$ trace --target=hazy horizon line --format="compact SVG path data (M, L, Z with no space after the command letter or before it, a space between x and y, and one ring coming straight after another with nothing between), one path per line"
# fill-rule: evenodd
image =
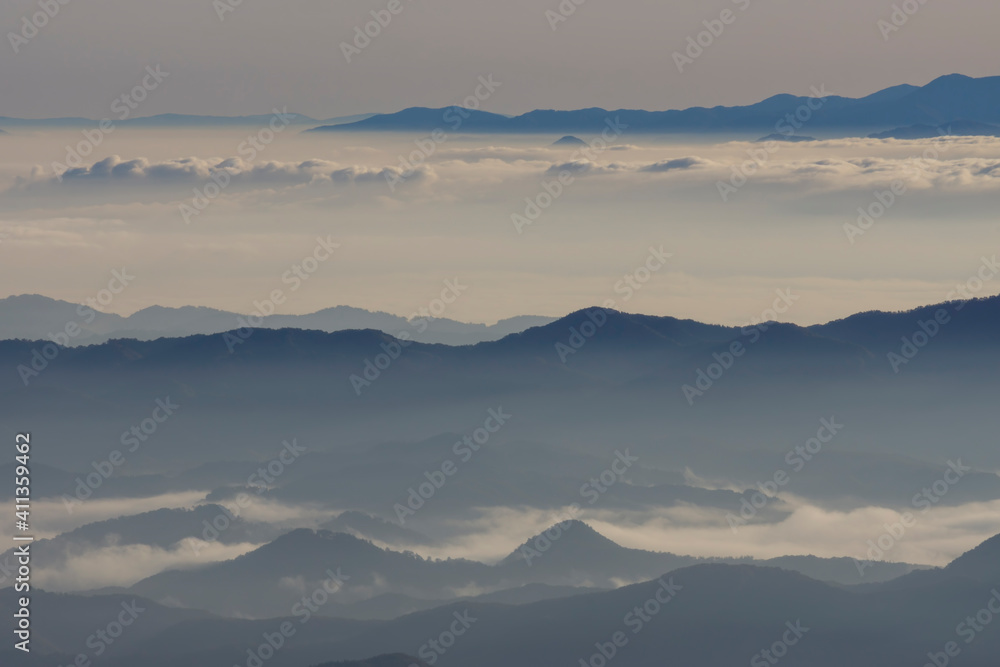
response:
M429 321L448 321L466 325L495 326L500 323L522 318L547 318L558 321L578 313L597 309L638 316L668 318L697 322L701 324L731 328L755 325L751 322L741 325L702 320L694 317L672 314L663 314L639 311L628 311L618 308L610 308L596 304L574 309L558 315L525 313L488 321L468 321L445 317L423 316L419 314L412 316L401 315L390 311L345 304L332 305L316 310L295 313L275 312L269 315L261 316L254 312L246 313L213 306L196 305L166 306L152 304L126 314L122 311L103 310L89 306L100 314L118 316L126 319L146 310L157 308L168 310L178 310L186 308L204 309L244 317L256 316L263 317L304 317L340 308L352 309L375 315L386 315L410 321L425 319ZM872 309L855 311L845 316L803 324L775 319L769 319L763 321L805 328L829 324L864 314L882 314L886 315L911 313L928 308L950 304L1000 298L999 293L965 299L961 298L927 303L916 307L900 309ZM32 294L22 293L0 297L0 303L13 299L35 297L76 306L88 306L86 302L79 303L36 293Z
M526 111L516 112L490 111L476 110L497 115L515 117L536 111L577 111L598 108L610 111L634 111L659 112L683 110L698 108L714 108L718 107L731 108L756 104L776 96L785 94L802 97L791 93L775 93L748 104L734 105L699 105L661 109L633 107L617 107L613 109L599 106L569 107L562 108L548 107L534 107ZM231 119L256 116L267 116L273 113L273 109L260 113L241 113L233 115L210 113L170 111L141 116L131 116L127 119L131 122L164 116L181 116ZM295 111L290 113L320 122L362 115L390 115L413 108L428 109L446 109L462 105L459 103L452 103L437 107L419 105L402 107L392 111L373 112L369 111L348 114L340 113L324 118L320 118ZM938 79L951 76L962 76L971 79L982 79L1000 77L1000 74L979 77L966 75L960 72L953 72L949 74L932 76L922 83L901 82L887 85L858 97L834 96L849 99L859 99L897 86L906 85L922 87ZM85 116L73 115L39 117L9 116L0 112L0 118L8 118L14 120L39 121L48 121L74 119L82 119L94 122L102 120Z

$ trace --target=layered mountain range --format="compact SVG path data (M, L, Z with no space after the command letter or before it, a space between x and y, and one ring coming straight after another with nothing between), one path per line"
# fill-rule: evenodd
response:
M39 667L56 667L103 645L102 664L164 666L196 656L223 664L247 664L248 657L268 655L268 664L299 667L344 660L364 660L364 665L406 665L409 655L439 665L571 664L598 655L614 655L617 665L659 665L665 654L694 667L748 662L781 652L786 665L882 667L887 664L920 664L931 656L960 652L963 665L991 667L1000 649L1000 637L991 627L1000 598L1000 535L986 542L940 569L917 571L880 584L850 587L822 582L786 568L710 563L672 569L645 581L607 591L554 589L438 601L437 606L378 621L337 618L345 607L329 599L363 586L373 569L402 576L395 564L372 559L371 545L331 533L298 531L247 556L203 570L169 575L175 579L198 577L212 587L237 585L253 596L294 562L304 574L311 558L326 572L336 569L333 594L318 596L309 584L300 592L301 600L262 620L228 618L177 605L176 597L168 607L140 594L151 591L151 580L124 594L56 595L35 591L33 612L46 619L44 634L34 641L39 648L21 662ZM123 609L137 617L134 627L117 643L94 639L106 619L120 617ZM462 563L425 562L425 572ZM601 545L576 543L575 550L599 549ZM14 594L8 588L0 592L0 601ZM580 524L583 540L595 540Z
M0 299L0 339L51 339L67 346L92 345L116 338L133 338L141 340L220 333L251 325L271 329L294 328L331 332L355 329L377 329L393 335L407 335L418 342L463 345L497 339L527 328L551 322L555 318L524 316L502 320L494 325L472 324L417 314L410 318L344 306L339 306L304 315L251 315L204 307L147 307L126 317L93 309L85 304L74 304L37 295L21 295ZM64 335L69 322L76 325L73 336Z
M180 406L152 435L144 434L121 469L97 493L109 497L197 489L218 490L220 500L295 437L309 465L292 466L268 494L287 501L322 500L392 518L422 474L450 459L467 464L422 514L466 512L472 499L481 506L501 505L513 494L536 507L558 507L580 498L579 486L627 448L640 461L631 471L638 483L609 489L600 502L614 506L695 504L717 508L740 506L732 484L748 490L790 464L787 452L815 436L823 418L844 425L823 451L823 465L798 469L788 489L818 501L849 506L875 502L910 507L912 497L959 459L976 469L939 502L946 504L1000 498L998 453L992 442L1000 297L936 305L902 313L866 313L811 327L772 323L742 328L592 309L492 341L462 347L405 342L379 330L326 332L295 329L261 329L152 340L118 339L97 345L63 348L42 340L0 340L0 395L9 409L47 441L35 464L51 467L38 481L39 494L70 494L93 464L132 440L129 434L167 399ZM467 453L456 444L482 427L491 409L513 415L485 447ZM727 483L692 486L685 471Z

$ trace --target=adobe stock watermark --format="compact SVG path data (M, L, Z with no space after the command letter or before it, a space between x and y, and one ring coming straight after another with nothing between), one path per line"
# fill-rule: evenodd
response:
M887 18L880 18L876 21L876 25L884 41L889 41L891 35L904 27L910 20L914 16L926 5L929 0L905 0L901 3L892 5L892 11Z
M19 32L9 31L7 36L15 55L47 26L51 20L61 13L63 7L69 5L72 0L38 0L37 5L39 10L22 17Z
M466 464L486 445L496 433L512 419L513 415L504 412L502 406L487 410L487 416L481 427L475 429L453 445L452 452L458 459L458 464L451 458L443 460L435 469L423 472L424 481L408 489L408 495L405 503L394 503L393 510L400 526L404 525L407 518L413 516L446 485L449 479L460 471L461 465Z
M297 439L293 438L290 443L287 439L282 442L282 448L276 456L248 476L245 486L256 489L258 497L273 486L279 477L308 450L297 444ZM254 497L244 492L239 492L234 499L235 507L231 509L222 504L222 511L210 520L204 519L201 541L189 541L190 547L197 556L209 544L217 541L254 502Z
M783 142L771 140L762 143L760 147L746 149L746 153L750 159L746 160L739 165L731 168L730 179L717 181L716 187L721 199L725 203L735 194L748 183L751 178L760 171L783 146ZM792 137L812 120L814 114L824 106L830 95L823 84L818 87L813 86L809 89L812 95L807 101L777 121L774 126L775 133L787 137Z
M76 310L78 318L67 322L60 332L47 334L48 339L52 341L32 350L30 362L17 366L17 371L25 387L29 386L32 380L40 376L59 355L62 349L70 346L71 342L85 331L83 327L92 323L97 317L100 307L106 307L135 280L135 276L128 274L126 267L119 270L111 270L111 277L106 287L99 290L95 296L87 298L84 303L79 305Z
M234 12L241 6L243 5L244 0L213 0L212 5L221 23L225 21L227 14Z
M472 616L468 610L461 612L456 611L452 613L453 619L448 628L435 637L424 643L417 651L417 656L429 665L433 665L455 645L456 641L466 633L478 619Z
M776 290L777 297L770 308L764 310L760 316L752 318L749 324L741 329L741 335L749 339L745 345L741 340L732 341L725 351L712 353L714 361L704 368L697 368L694 385L686 384L681 387L689 406L693 406L696 398L703 397L736 363L738 359L744 356L749 346L755 344L770 327L769 323L775 322L778 315L786 313L800 297L792 293L790 288Z
M876 222L884 216L908 191L907 185L901 180L897 179L892 182L887 189L873 192L874 201L865 206L858 206L858 216L855 223L845 223L843 227L846 236L851 245L855 245L858 237L862 236L874 226Z
M687 45L683 52L674 50L672 56L679 73L683 73L686 66L691 65L704 54L707 49L711 48L724 33L728 27L736 22L739 15L731 9L727 8L722 10L717 18L707 19L701 22L705 29L692 36L687 37ZM747 10L752 4L754 0L731 0L741 12Z
M384 8L370 11L372 20L362 25L355 26L353 39L351 42L341 41L339 45L347 63L351 63L353 58L359 55L372 44L393 21L395 17L402 13L407 5L401 0L389 0ZM413 0L407 0L408 4Z
M164 423L180 409L181 405L173 402L169 396L154 401L155 406L150 415L122 433L119 440L124 450L112 450L106 458L100 461L93 461L91 467L95 470L85 476L75 478L77 484L72 496L63 493L62 499L67 512L72 514L75 507L91 497L126 461L126 454L133 454L154 435Z
M933 318L925 321L918 319L917 328L910 336L903 336L902 343L898 351L892 351L887 354L888 361L895 374L899 374L903 366L909 364L930 341L939 334L943 326L951 322L952 318L946 309L942 308L936 310Z
M648 248L648 254L644 262L618 280L613 287L614 293L622 296L621 301L611 298L604 301L601 309L592 309L586 313L587 318L578 325L569 327L569 337L565 342L559 341L555 343L555 350L562 363L566 364L569 358L583 348L589 340L593 338L608 321L608 310L613 310L626 304L651 280L654 275L664 268L673 254L665 252L662 245L657 248L652 246Z
M754 492L749 500L743 497L738 516L729 511L725 517L734 534L738 534L739 528L745 526L776 498L781 489L789 484L793 475L801 472L807 464L820 454L824 445L830 443L845 426L837 422L835 417L820 419L820 426L815 435L787 452L784 458L785 463L790 467L791 472L783 468L776 470L770 480L756 484L758 491Z
M615 457L609 466L583 484L579 490L579 496L591 506L595 505L607 492L618 484L623 483L625 475L640 459L630 454L630 450L626 447L625 451L615 450ZM571 529L583 508L581 504L574 502L567 508L563 519L535 537L532 542L523 544L517 551L529 568L534 561L550 550L566 531Z
M915 331L911 335L902 337L900 348L887 354L888 361L895 374L899 374L902 368L914 360L921 351L927 347L934 338L940 334L944 327L952 321L952 315L946 308L940 308L935 311L933 318L926 320L918 320ZM990 258L983 256L977 272L963 283L958 284L955 289L948 293L946 300L950 301L959 295L966 300L971 299L1000 273L1000 265L995 254ZM953 305L953 309L957 313L965 307L965 302L960 302Z
M555 9L546 9L544 16L553 32L557 30L560 24L565 22L576 13L577 9L586 3L588 0L561 0Z
M968 616L956 626L955 633L964 640L966 646L972 644L1000 615L1000 589L995 588L990 591L991 596L983 607L976 613ZM927 653L928 661L923 667L948 667L962 652L962 648L957 641L948 641L940 652L931 652Z
M84 138L74 146L69 145L65 146L66 153L64 163L52 162L52 169L55 174L60 183L66 172L83 166L83 159L89 156L101 145L107 136L116 130L116 121L104 117L95 129L86 129L81 131ZM142 80L126 93L115 99L110 108L112 113L116 115L117 123L127 120L132 114L170 74L161 70L161 65L154 66L147 66Z
M577 179L570 169L562 168L552 180L542 180L540 191L534 197L526 197L524 211L512 213L510 219L518 235L523 235L525 227L533 225L545 211L553 205ZM583 159L593 162L611 147L612 142L619 138L629 126L620 120L620 116L613 119L605 119L605 127L600 135L587 142L587 146L576 150L569 157L569 164L578 162Z
M789 653L790 648L798 644L810 629L803 626L801 620L797 620L793 623L789 620L785 625L786 629L779 640L775 641L769 648L762 650L753 656L750 661L751 667L771 667L776 664Z
M395 192L396 187L412 176L427 160L437 152L439 145L448 141L448 132L442 127L433 130L429 136L414 140L415 149L406 156L399 155L398 171L385 171L385 178L391 192ZM466 120L471 117L470 112L478 110L503 83L493 80L493 74L478 77L478 84L473 93L464 99L460 106L449 107L442 115L442 122L446 124L451 132L458 132Z
M364 360L363 369L360 374L353 374L348 378L356 395L360 397L365 390L369 388L379 379L413 342L413 334L407 329L396 334L392 340L379 344L383 352ZM459 278L445 281L439 298L435 298L426 306L420 308L409 317L408 324L418 335L425 333L433 320L441 317L450 305L454 303L469 287L460 283Z
M907 532L918 524L918 517L913 513L908 511L901 514L898 522L883 524L884 532L875 539L866 541L868 548L866 560L853 559L860 576L864 576L865 570L884 558L905 536ZM911 506L922 514L925 514L942 501L949 491L961 482L974 469L963 464L960 458L955 461L947 461L948 467L940 478L924 488L911 499Z
M858 239L874 227L910 190L904 181L896 179L886 189L873 192L873 201L857 208L858 215L854 223L846 223L842 226L850 244L855 245ZM933 173L929 161L941 159L942 155L952 147L951 143L941 140L952 136L949 126L948 132L938 128L939 137L919 155L910 157L911 164L907 171L912 171L915 178Z
M300 625L305 625L339 592L345 587L350 576L342 573L341 567L326 569L326 577L314 590L292 606L290 612L293 617L298 618ZM271 632L266 631L261 634L262 642L255 647L247 649L245 667L261 667L275 656L288 642L296 634L297 630L292 621L283 621Z
M126 630L134 624L141 614L145 612L146 608L138 606L137 600L134 599L130 602L120 602L121 610L114 619L88 636L86 640L86 647L92 651L93 658L99 658L124 634ZM86 653L78 653L71 664L82 667L86 667L92 664L91 654Z
M226 167L216 167L209 175L210 181L199 187L193 189L194 195L191 200L183 202L179 205L179 211L185 224L189 224L215 201L231 183L233 176ZM258 155L274 142L278 136L289 126L296 116L287 112L287 106L281 110L273 109L272 116L267 125L247 137L237 148L237 154L248 163L252 163Z
M632 637L642 632L667 605L674 600L683 587L675 582L671 576L666 582L661 576L657 581L659 585L652 596L626 613L622 620L622 624L631 631ZM623 629L613 632L607 641L603 642L599 641L594 644L596 651L586 658L579 658L579 667L606 667L616 656L621 649L628 645L630 637Z
M285 303L288 296L283 288L275 288L264 300L253 300L254 309L249 315L236 317L238 328L233 331L223 333L223 341L231 354L235 352L236 346L244 343L252 336L255 330L263 325L265 318L274 314L279 306ZM316 244L311 252L284 272L281 277L282 284L289 286L288 292L295 293L320 269L323 264L333 257L340 244L334 242L329 234L325 239L317 236Z

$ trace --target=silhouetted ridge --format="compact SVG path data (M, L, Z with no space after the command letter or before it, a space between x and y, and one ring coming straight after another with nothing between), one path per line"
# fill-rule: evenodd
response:
M516 562L523 560L522 548L535 548L539 545L551 545L551 551L569 554L581 552L593 555L604 553L614 553L625 549L616 543L598 532L583 521L575 520L568 520L553 526L530 538L504 559L502 563Z
M953 561L943 571L951 575L964 576L988 583L996 584L1000 582L1000 535L997 535L974 548Z
M456 131L471 132L579 134L585 136L599 133L610 123L623 123L629 133L759 132L773 131L775 119L794 112L804 104L816 105L816 96L822 95L823 102L809 120L809 130L840 134L920 124L936 126L962 119L975 122L1000 124L1000 77L974 78L956 74L940 77L922 87L898 85L858 99L837 96L819 88L814 89L811 96L778 94L754 104L730 107L696 107L680 110L652 111L625 109L534 110L514 118L474 111ZM454 108L439 109L413 108L390 114L380 114L359 122L316 128L320 131L412 131L429 132L447 125L443 120Z

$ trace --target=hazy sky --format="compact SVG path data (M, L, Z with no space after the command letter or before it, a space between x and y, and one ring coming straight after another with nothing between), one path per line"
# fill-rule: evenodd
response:
M353 41L356 30L389 5L389 0L242 0L114 0L70 0L15 52L9 34L22 32L22 19L39 11L38 0L5 0L0 7L0 24L6 37L0 51L0 79L5 85L0 115L32 117L105 116L114 99L138 83L146 66L159 64L172 78L143 104L140 116L166 112L234 115L269 112L276 105L320 118L363 112L387 112L410 106L443 106L459 102L473 91L478 76L492 73L505 87L484 108L509 114L540 108L669 108L750 103L779 92L807 94L810 86L824 84L834 93L857 97L897 83L923 84L940 75L957 72L973 76L995 75L995 31L1000 22L1000 4L978 0L929 1L885 40L876 22L892 18L891 0L804 1L800 0L586 0L564 21L555 22L545 12L558 12L560 0L400 0L400 9L366 47L347 61L340 43ZM725 10L732 11L731 21L695 61L679 72L672 56Z
M553 137L448 137L413 175L391 188L386 179L421 136L305 133L290 127L250 161L239 157L250 128L147 130L119 128L103 140L79 175L56 181L50 164L65 159L67 144L81 141L81 130L21 131L1 139L5 149L0 167L0 282L6 294L37 293L76 302L95 297L112 278L112 270L126 267L137 277L104 310L126 314L150 305L204 305L246 313L278 288L286 298L277 311L301 314L340 304L410 316L432 303L452 279L467 287L442 316L467 321L490 321L521 314L560 315L613 300L616 309L734 324L770 317L776 290L791 289L798 299L779 319L801 323L822 322L868 309L901 309L945 301L958 283L967 283L1000 248L1000 228L995 215L1000 139L955 138L937 147L939 160L916 159L930 143L848 139L782 145L746 184L722 198L719 187L760 143L664 143L625 134L616 148L570 166L574 178L551 203L544 198L574 150L550 148ZM898 180L907 190L859 235L846 231L859 220L858 207L878 211L876 196ZM313 262L307 280L285 275L318 251L318 237L341 245L326 262ZM200 214L181 210L194 205L195 191L215 195ZM968 295L985 296L1000 292L999 274ZM212 190L211 169L223 170L231 182L220 192ZM528 199L550 204L543 211L528 211ZM514 216L535 216L519 233ZM651 249L673 255L663 265Z
M899 309L943 301L1000 245L994 198L1000 186L996 139L955 140L936 160L913 163L928 143L844 140L783 147L747 185L723 199L718 190L755 145L666 142L624 135L616 149L574 166L575 180L536 224L517 233L510 219L539 197L572 152L548 147L554 137L451 137L395 190L385 182L419 136L305 135L292 126L261 150L244 151L250 129L114 130L81 160L86 171L60 182L52 178L84 135L78 130L9 127L0 158L0 282L3 294L37 293L77 302L94 297L121 267L135 267L139 277L104 309L126 314L150 305L205 305L247 313L275 288L289 291L278 312L302 313L342 304L413 316L456 277L470 286L444 316L469 321L490 321L521 314L557 315L596 305L738 325L766 313L779 289L803 295L781 319L814 324L870 308ZM572 1L382 0L214 0L52 0L59 12L48 18L36 0L8 0L0 8L3 95L0 116L120 118L118 98L159 70L164 76L127 110L132 117L168 112L235 115L268 113L276 107L320 117L462 103L487 76L499 84L482 108L511 114L544 107L664 108L754 102L780 91L808 95L812 86L853 97L903 82L921 84L949 72L991 76L1000 5L974 0L928 3L911 16L893 15L892 3L854 0L835 3L780 0ZM850 238L844 228L897 178L908 190L864 237ZM282 276L316 250L317 238L331 238L343 248L294 289ZM205 211L186 223L180 211L208 186L214 168L233 180ZM637 290L619 286L660 248L674 256ZM989 282L976 295L995 294L1000 287ZM675 51L692 58L679 72ZM883 35L879 19L901 25ZM688 37L707 46L689 50Z

